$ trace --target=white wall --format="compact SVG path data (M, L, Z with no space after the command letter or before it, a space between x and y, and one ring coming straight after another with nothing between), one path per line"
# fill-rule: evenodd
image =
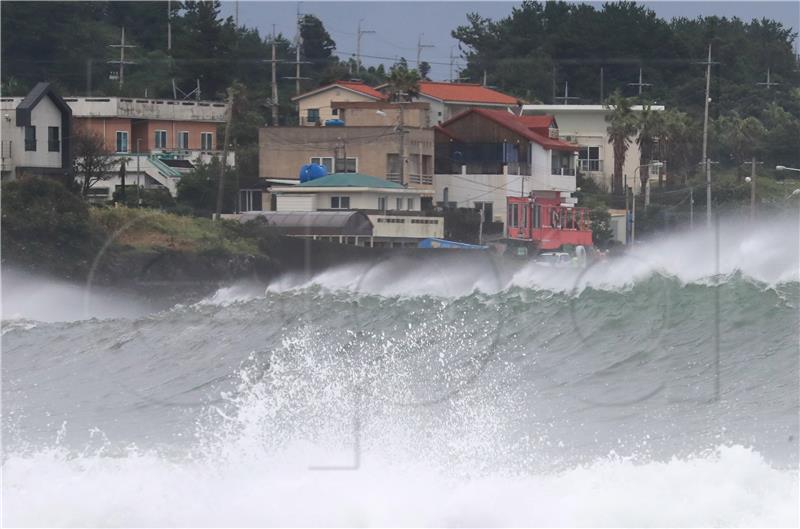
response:
M280 212L283 211L315 211L317 202L315 195L311 194L306 195L302 194L278 194L277 199L276 210Z
M390 237L421 238L442 238L444 234L442 217L423 217L380 215L368 215L373 225L373 237Z
M524 114L545 113L555 116L558 125L561 139L565 139L569 136L575 137L575 141L582 146L596 146L600 148L600 157L602 161L602 172L589 174L596 182L610 191L614 166L613 146L608 143L607 131L608 123L605 118L610 111L598 105L526 105L524 109ZM640 181L637 168L639 164L640 152L634 136L627 151L622 174L628 174L628 185L635 185L639 189ZM663 107L653 107L654 110L663 110Z
M61 150L63 143L62 117L59 110L49 97L43 97L32 111L31 116L31 125L36 126L36 151L25 151L25 127L16 127L16 108L23 98L11 98L3 101L2 110L2 153L4 158L3 171L12 171L17 167L61 168L62 164ZM60 144L58 152L50 152L48 148L48 128L53 126L58 127Z

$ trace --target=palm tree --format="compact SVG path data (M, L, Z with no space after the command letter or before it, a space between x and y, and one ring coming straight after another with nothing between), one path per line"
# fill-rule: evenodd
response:
M662 136L663 120L660 112L655 111L648 105L644 105L642 111L638 114L637 125L639 134L636 140L640 150L640 155L639 166L649 165L653 158L656 142L656 138ZM649 174L640 168L641 189L643 193Z
M387 89L390 96L390 101L410 101L419 94L419 88L420 76L417 70L409 70L404 59L401 59L401 61L393 66L390 70Z
M606 104L606 108L612 110L605 118L609 124L607 131L609 138L609 143L613 145L614 159L614 172L612 180L612 193L623 194L623 171L626 154L632 138L637 132L637 125L635 116L632 111L630 101L617 90L609 98Z
M737 167L737 178L742 179L741 169L744 162L749 160L759 152L766 130L761 121L754 117L743 118L735 111L717 120L715 128L720 140L722 150L727 151L719 154L728 154Z

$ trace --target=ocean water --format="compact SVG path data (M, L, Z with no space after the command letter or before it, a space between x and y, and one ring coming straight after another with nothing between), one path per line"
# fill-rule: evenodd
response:
M3 270L2 381L3 443L2 524L12 526L798 526L798 415L800 411L800 231L797 218L781 218L749 226L724 221L719 230L678 233L643 246L628 255L581 270L548 268L522 263L507 266L477 254L465 262L397 260L335 268L311 277L291 273L267 285L252 281L226 285L204 299L166 305L128 294L32 277L19 270Z

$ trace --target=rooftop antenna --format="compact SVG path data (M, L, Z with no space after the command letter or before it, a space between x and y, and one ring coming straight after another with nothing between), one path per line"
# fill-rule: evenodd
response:
M638 95L641 96L642 94L642 88L646 86L649 87L653 85L650 83L644 83L643 80L643 74L641 66L639 69L639 73L638 82L634 83L627 83L628 86L637 86L638 88Z
M434 48L435 46L431 44L422 44L422 36L425 35L421 33L418 37L417 49L416 64L418 71L420 67L421 53L423 48Z
M375 34L377 31L362 29L360 24L363 22L363 18L358 21L357 36L357 42L356 61L358 72L357 70L357 75L360 76L361 66L361 39L363 35L368 34Z
M568 85L568 81L565 81L565 84L564 95L562 96L554 98L557 100L561 100L563 105L568 105L570 100L578 100L581 98L574 96L569 96Z
M128 48L132 48L137 47L134 45L126 44L125 37L125 27L123 26L121 30L121 39L120 44L113 44L108 46L112 48L120 48L120 56L119 60L109 60L108 63L113 64L117 64L119 69L118 74L119 86L122 87L124 83L124 66L127 64L135 64L135 62L125 60L125 50Z
M300 7L300 2L297 5L297 33L295 39L296 57L295 61L290 62L290 64L295 64L296 68L294 76L284 77L286 79L295 80L296 95L300 95L301 86L300 85L301 80L306 80L310 78L306 77L302 77L300 70L301 64L309 64L309 62L300 60L301 49L303 44L302 33L301 35L302 21Z
M768 89L770 89L774 86L778 86L780 83L775 82L771 82L771 78L770 77L771 73L770 68L767 69L766 78L766 82L761 82L755 83L759 86L764 86Z

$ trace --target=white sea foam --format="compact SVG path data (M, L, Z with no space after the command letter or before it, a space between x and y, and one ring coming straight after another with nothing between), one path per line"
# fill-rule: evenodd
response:
M310 470L327 456L311 446L298 444L277 455L233 463L198 460L173 461L153 453L110 457L96 456L70 457L57 449L29 455L8 455L4 461L3 524L9 526L732 526L798 526L798 473L773 468L756 452L740 446L722 446L707 455L640 464L611 457L565 471L540 474L492 474L469 477L448 475L419 461L407 462L366 453L358 470Z

